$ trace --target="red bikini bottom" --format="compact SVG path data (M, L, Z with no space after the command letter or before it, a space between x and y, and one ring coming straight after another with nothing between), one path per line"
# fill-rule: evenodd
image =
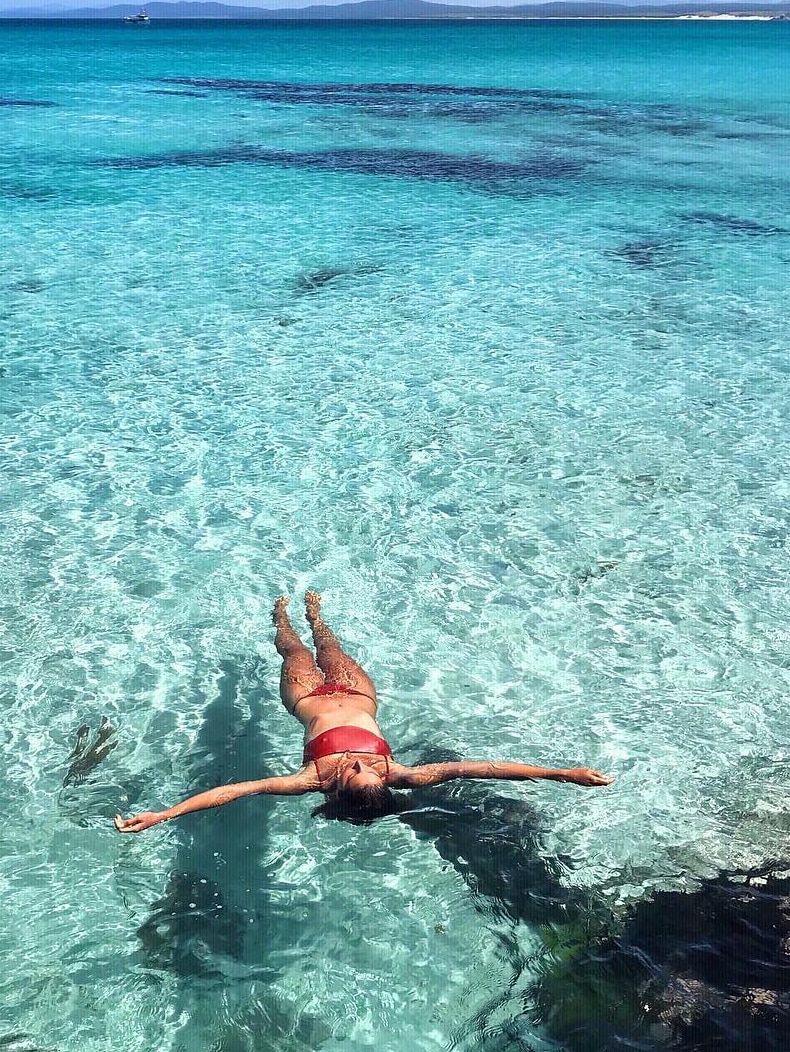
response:
M370 695L348 686L325 682L303 697L298 704L307 698L333 694L338 694L357 695L370 698Z

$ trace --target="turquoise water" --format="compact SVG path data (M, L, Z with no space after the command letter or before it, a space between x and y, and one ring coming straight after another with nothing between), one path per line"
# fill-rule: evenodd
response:
M525 1022L523 996L544 937L530 869L475 884L481 844L496 872L498 836L481 837L479 817L502 810L502 835L551 878L554 898L584 890L616 909L654 889L690 887L696 877L786 854L790 659L788 620L790 129L786 23L460 23L456 25L0 24L0 199L4 247L0 366L2 808L0 1038L11 1048L143 1050L546 1048L540 1024ZM363 829L310 817L311 799L249 801L121 839L110 816L163 806L208 785L296 768L299 733L280 708L269 616L275 594L323 591L327 617L379 684L384 730L404 763L438 751L609 770L618 782L602 792L549 784L460 786L435 794L434 830L456 809L465 817L443 840L393 817ZM63 785L77 728L108 718L118 745L84 780Z

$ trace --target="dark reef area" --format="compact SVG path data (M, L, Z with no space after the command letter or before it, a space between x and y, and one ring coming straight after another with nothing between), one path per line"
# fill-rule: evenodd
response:
M730 871L700 882L695 891L658 893L632 907L616 935L605 930L582 946L547 956L542 976L532 992L531 1022L541 1024L569 1052L612 1052L626 1048L643 1050L676 1049L686 1052L784 1052L790 1036L790 875L776 863L760 871Z
M515 981L525 962L514 948L514 989L496 998L465 1029L475 1049L484 1052L533 1052L536 1030L555 1043L559 1052L662 1052L785 1052L790 1046L790 862L767 862L761 869L724 871L684 891L660 891L618 913L599 892L577 889L566 879L571 866L561 858L547 858L542 848L539 813L476 784L411 795L416 811L400 816L464 876L478 908L496 918L525 923L538 929L544 947L528 967L539 974L524 984Z

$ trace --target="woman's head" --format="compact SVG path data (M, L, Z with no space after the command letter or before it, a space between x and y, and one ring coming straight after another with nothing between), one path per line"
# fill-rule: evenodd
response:
M354 795L358 794L364 797L371 794L380 789L385 788L385 781L376 769L358 758L345 765L338 773L336 780L336 790L347 794Z
M335 790L328 793L325 804L315 810L313 814L321 814L325 817L361 823L367 823L377 818L391 813L397 809L394 795L387 787L384 779L374 768L359 760L355 760L338 773Z

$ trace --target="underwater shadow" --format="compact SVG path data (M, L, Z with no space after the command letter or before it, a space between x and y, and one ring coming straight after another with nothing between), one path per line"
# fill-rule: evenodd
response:
M411 792L412 810L399 814L421 839L430 840L441 857L454 867L472 891L473 904L483 914L512 925L510 932L493 930L490 937L498 943L497 954L508 962L511 976L470 1018L459 1020L452 1043L455 1049L479 1052L533 1052L540 1027L525 1009L525 991L529 989L532 961L545 950L525 947L516 927L523 923L536 935L540 948L584 941L591 930L597 931L609 921L610 911L596 890L577 887L562 880L573 869L569 860L550 855L543 849L541 812L528 801L494 793L482 783L464 782ZM434 754L421 758L421 763L461 759L456 755Z
M265 905L265 894L255 862L266 850L266 819L273 802L266 797L238 801L230 808L219 808L181 817L174 828L178 846L174 865L162 897L152 904L150 914L137 931L149 966L168 969L181 976L221 975L226 958L246 961L245 942ZM271 753L271 745L262 728L260 711L265 689L251 676L245 662L221 661L216 681L217 697L209 701L197 685L192 692L196 707L203 707L204 719L193 748L184 760L188 783L184 795L191 795L224 783L260 777L263 756Z
M549 858L542 852L540 814L530 803L492 792L480 783L466 782L411 791L410 810L401 813L398 818L413 829L421 839L430 840L441 857L452 865L471 889L476 907L498 917L535 926L567 924L589 914L596 904L590 892L563 884L561 877L571 867L560 858ZM444 753L427 755L420 763L459 760L459 756Z
M277 801L269 797L252 797L221 807L181 817L175 827L178 844L175 862L162 897L152 904L149 915L137 931L148 968L170 971L180 979L176 1008L184 1017L175 1047L180 1050L210 1049L214 1052L311 1052L332 1034L324 1020L289 1003L271 986L281 970L269 964L272 954L293 944L293 928L277 924L269 900L270 871L260 862L267 852L267 818ZM259 678L260 662L242 657L221 661L216 679L216 695L209 701L199 685L192 691L195 702L203 705L204 719L196 740L184 763L189 775L185 796L225 783L258 778L273 747L262 726L273 697Z

